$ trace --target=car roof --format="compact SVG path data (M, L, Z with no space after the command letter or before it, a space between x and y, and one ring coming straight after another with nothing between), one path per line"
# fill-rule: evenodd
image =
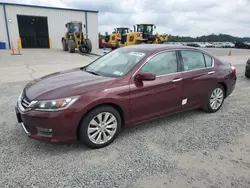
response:
M134 45L122 47L124 48L137 50L141 50L147 52L154 52L166 50L179 49L196 49L198 48L188 46L178 45L162 44L142 44L138 45Z
M176 45L166 44L140 44L138 45L132 45L119 48L122 49L128 49L130 51L138 51L150 54L153 54L161 51L170 50L177 50L186 49L193 50L197 50L203 53L205 53L210 56L214 58L216 58L215 56L206 50L191 46Z

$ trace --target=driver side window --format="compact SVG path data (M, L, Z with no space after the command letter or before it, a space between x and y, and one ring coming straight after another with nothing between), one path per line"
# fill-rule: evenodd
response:
M170 51L172 52L166 52L158 54L153 57L144 65L143 66L140 71L143 72L151 72L156 74L156 76L164 75L178 72L178 66L176 52L174 51Z

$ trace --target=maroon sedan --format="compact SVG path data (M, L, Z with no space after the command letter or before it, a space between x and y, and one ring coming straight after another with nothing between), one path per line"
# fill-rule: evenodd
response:
M229 63L221 61L207 52L191 47L180 46L180 47L156 44L146 44L119 48L96 60L86 66L70 70L55 73L41 78L26 85L19 98L17 103L16 110L17 119L26 133L32 138L44 141L53 142L66 142L79 140L89 147L94 148L104 147L112 142L124 126L144 122L156 118L183 111L197 108L201 108L210 113L218 111L222 105L224 100L233 92L236 82L236 69Z

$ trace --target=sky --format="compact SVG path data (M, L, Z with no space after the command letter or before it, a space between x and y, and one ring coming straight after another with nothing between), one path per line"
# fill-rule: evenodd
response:
M124 1L118 0L0 0L0 2L5 2L26 4L33 5L53 6L57 7L82 9L95 10L99 11L98 20L99 24L98 28L101 33L109 32L109 33L113 31L115 27L128 27L133 29L133 25L140 23L152 23L156 25L155 33L156 33L186 36L190 36L194 37L203 35L223 33L241 37L250 36L250 15L249 17L250 0L122 0Z

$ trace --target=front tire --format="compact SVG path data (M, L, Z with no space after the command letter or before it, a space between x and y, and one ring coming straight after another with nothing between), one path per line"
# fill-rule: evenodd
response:
M62 41L63 51L68 51L68 47L66 41L64 40Z
M68 40L68 49L70 53L74 53L75 51L75 44L74 40Z
M104 147L112 143L119 133L120 132L122 123L120 114L117 110L110 106L102 106L94 109L89 112L83 119L80 125L79 132L78 134L81 142L85 145L91 148L95 149Z
M92 49L92 42L88 39L86 39L86 49L87 53L91 53Z
M219 84L209 93L209 94L207 98L206 104L204 108L203 108L206 112L211 113L217 112L220 109L223 104L225 97L225 91L223 86Z

